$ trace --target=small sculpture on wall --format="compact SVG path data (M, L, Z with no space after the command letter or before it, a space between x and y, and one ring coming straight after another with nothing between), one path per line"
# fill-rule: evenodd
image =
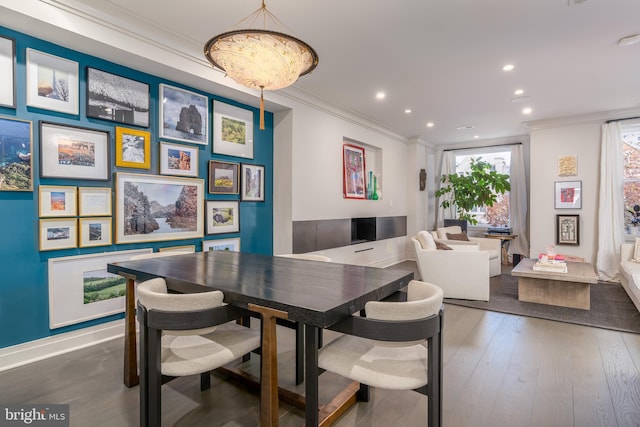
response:
M424 191L426 187L426 177L427 179L426 171L425 169L421 169L419 175L419 187L420 191Z

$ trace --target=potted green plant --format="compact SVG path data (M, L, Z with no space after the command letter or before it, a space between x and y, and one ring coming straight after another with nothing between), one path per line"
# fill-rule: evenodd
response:
M458 220L467 222L474 225L479 222L471 212L476 206L492 206L497 200L497 196L510 190L509 175L497 173L488 162L483 161L481 157L470 159L470 170L463 173L455 173L441 176L440 182L445 185L435 192L436 197L447 196L441 200L440 205L443 209L455 209L455 216Z

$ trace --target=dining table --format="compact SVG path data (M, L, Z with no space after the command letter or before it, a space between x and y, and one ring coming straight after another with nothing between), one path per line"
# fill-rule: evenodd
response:
M277 385L277 366L276 319L281 318L304 324L305 336L305 396L300 396L305 412L306 426L329 425L353 404L358 387L356 383L349 386L333 400L319 408L318 395L318 351L321 331L362 310L367 302L385 299L406 286L413 278L413 272L393 269L313 261L251 253L224 251L207 251L164 257L114 263L108 265L107 270L125 277L130 285L127 289L127 303L124 358L125 366L125 383L137 376L135 346L135 312L133 283L160 277L164 278L171 292L187 293L219 290L224 292L224 303L254 311L262 317L262 337L260 387L260 426L278 426L278 397L284 391Z

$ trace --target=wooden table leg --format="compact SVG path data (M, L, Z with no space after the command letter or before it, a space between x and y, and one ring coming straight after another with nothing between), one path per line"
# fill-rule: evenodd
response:
M136 334L136 317L135 294L135 278L127 275L126 278L125 311L124 355L124 384L128 387L132 387L139 384L139 379L137 365Z
M253 304L248 304L248 309L261 314L262 318L262 337L261 360L261 413L260 415L261 427L277 427L279 423L278 377L277 372L277 351L276 318L288 319L288 313L283 311L260 306Z

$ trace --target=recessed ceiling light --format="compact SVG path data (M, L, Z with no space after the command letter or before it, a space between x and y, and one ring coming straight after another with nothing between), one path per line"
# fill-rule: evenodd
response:
M620 46L627 46L635 44L640 42L640 34L636 34L628 36L622 38L618 40L617 44Z
M524 109L523 107L522 113L525 114L531 114L532 110L533 109L529 107L525 107Z
M412 111L412 110L408 108L404 110L405 115L406 114L410 114Z
M502 70L505 71L511 71L515 68L514 65L510 64L506 64L508 65L503 66Z
M464 125L456 128L456 130L465 130L474 129L475 127L475 125Z
M525 92L524 91L523 89L518 89L514 91L514 93L516 96L521 95Z
M434 127L434 123L433 122L429 122L425 125L430 128L433 127Z
M385 98L386 96L387 95L383 92L380 92L376 93L376 99L381 100Z
M474 135L474 139L479 139L479 135Z

